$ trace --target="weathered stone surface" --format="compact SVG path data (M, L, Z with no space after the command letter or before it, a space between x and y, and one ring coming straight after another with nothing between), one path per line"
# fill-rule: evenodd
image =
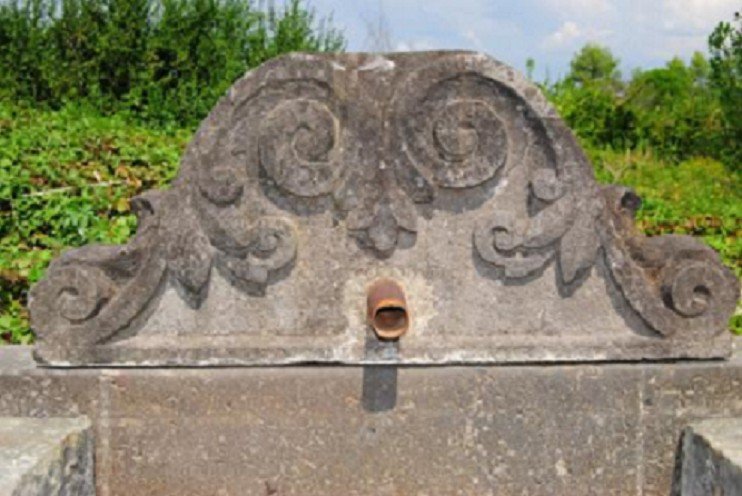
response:
M93 421L96 439L96 483L101 496L201 496L205 495L242 496L273 494L310 496L387 494L470 495L575 495L666 496L671 493L676 455L683 429L700 418L742 416L742 354L725 361L663 363L420 367L396 367L395 400L378 411L368 407L365 376L380 366L211 368L207 369L73 369L62 371L36 367L26 347L0 348L0 415L88 415ZM13 401L4 401L12 387Z
M643 483L649 494L669 494L668 483L673 478L674 464L668 463L670 453L678 453L680 448L680 432L689 425L702 419L717 417L735 417L742 416L742 375L736 367L720 367L713 362L689 362L680 366L652 367L645 369L645 385L642 393L643 415L646 426L643 436L643 451L645 455ZM740 364L740 344L732 360ZM739 338L734 340L739 343Z
M684 430L682 446L682 461L680 467L680 474L677 488L679 496L699 496L716 495L723 496L742 495L742 417L735 418L721 418L707 419L694 423Z
M95 496L93 449L93 441L89 420L82 418L47 418L43 419L12 417L0 417L0 496Z
M406 54L296 54L272 60L239 80L203 122L182 159L180 174L171 190L147 193L132 203L140 219L137 235L127 246L89 246L63 254L31 293L30 310L39 341L38 358L49 365L239 365L312 362L467 363L625 360L728 356L731 337L724 329L739 293L739 283L711 249L689 237L670 236L647 239L633 230L633 215L639 199L625 188L599 188L575 139L535 86L510 68L479 53L429 52ZM379 278L393 278L403 287L409 307L409 332L385 353L369 353L365 291Z

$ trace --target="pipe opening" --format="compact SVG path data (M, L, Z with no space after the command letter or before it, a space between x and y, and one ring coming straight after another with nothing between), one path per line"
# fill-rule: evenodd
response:
M374 317L373 325L377 332L384 333L395 333L400 332L400 336L408 327L407 311L401 307L391 306L378 309Z
M409 329L409 319L404 292L396 282L388 279L382 279L371 286L368 293L368 319L376 334L379 339L389 340L396 339L403 335Z

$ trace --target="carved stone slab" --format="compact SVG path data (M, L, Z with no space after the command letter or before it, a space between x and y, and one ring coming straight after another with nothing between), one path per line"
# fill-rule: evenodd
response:
M52 365L239 365L314 362L373 363L438 363L629 360L728 356L732 342L726 325L739 293L739 283L713 250L687 236L644 237L635 231L632 218L640 199L623 187L599 188L584 153L538 89L509 67L481 54L462 51L392 54L291 55L272 60L241 78L205 119L183 157L179 176L170 190L145 193L132 202L139 219L138 234L125 246L90 246L67 252L52 264L45 278L31 291L30 308L38 339L37 360ZM367 320L367 292L379 279L393 280L403 292L408 331L395 341L379 341Z

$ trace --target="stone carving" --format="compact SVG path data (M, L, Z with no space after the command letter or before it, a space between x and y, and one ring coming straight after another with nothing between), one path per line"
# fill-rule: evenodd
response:
M132 200L132 208L139 218L139 230L137 235L127 246L89 246L68 252L52 263L47 272L47 276L34 287L31 294L31 310L34 314L34 328L40 341L54 342L64 346L89 346L109 340L119 331L135 321L140 312L153 297L165 270L166 264L157 247L149 242L158 229L158 219L153 212L153 205L149 199L153 194Z
M296 238L291 222L280 218L259 217L235 240L227 234L209 239L200 227L195 215L186 208L181 208L177 190L149 193L132 200L132 207L138 218L140 230L127 246L90 246L68 252L50 265L46 278L34 287L31 296L31 308L34 313L34 326L40 341L73 348L91 346L114 340L118 334L130 332L147 317L146 310L167 279L166 274L190 306L197 308L205 297L213 263L234 284L247 292L262 295L273 273L290 265L296 253Z
M404 91L397 97L397 110L394 120L395 128L390 138L394 140L392 160L396 159L405 185L415 201L424 202L433 200L435 188L467 188L480 185L491 179L505 165L509 151L508 131L502 119L511 117L509 102L504 105L497 100L503 89L484 78L466 74L430 84L431 71L441 70L436 66L413 73L403 87Z
M325 104L313 100L295 99L280 104L267 115L264 121L260 123L260 163L279 187L292 194L303 197L326 195L332 193L335 189L343 168L342 157L338 157L339 153L339 124L335 115Z
M610 187L603 191L607 209L607 217L603 223L603 242L613 275L629 303L647 322L651 327L664 336L668 337L678 333L702 336L715 332L724 332L730 315L734 309L739 293L739 284L729 270L722 266L717 253L692 237L671 235L651 238L644 237L634 226L634 214L640 203L639 198L631 191L624 188Z
M309 361L439 363L469 361L586 360L724 356L730 349L725 326L739 293L738 282L711 249L688 237L645 238L633 229L633 214L639 201L628 189L599 187L577 142L537 89L505 65L481 55L462 52L433 52L421 54L290 55L269 62L239 80L203 122L183 157L179 176L169 191L149 192L132 201L139 220L138 234L124 247L91 246L67 252L50 266L47 276L32 290L30 307L39 342L37 358L51 364L243 364ZM365 354L368 327L363 319L365 289L379 277L393 278L404 288L409 306L410 328L393 353Z
M575 280L579 272L592 267L600 244L595 227L595 219L603 205L587 190L575 190L565 193L565 188L552 169L541 169L535 171L529 185L530 192L524 193L522 209L495 211L474 234L476 249L484 260L503 269L505 277L515 279L529 276L541 270L554 256L557 251L563 284L569 284ZM543 202L543 208L531 217L525 212L528 203Z

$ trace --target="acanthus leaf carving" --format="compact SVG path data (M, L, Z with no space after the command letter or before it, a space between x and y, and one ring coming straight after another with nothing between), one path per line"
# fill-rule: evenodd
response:
M584 210L579 213L571 226L562 236L559 243L559 261L562 279L565 284L570 284L576 280L579 274L593 266L597 257L600 246L600 242L595 225L595 212L590 210Z
M376 253L382 256L390 256L397 246L400 232L405 231L409 233L415 233L417 229L417 213L410 200L401 194L387 193L386 198L374 202L370 208L361 206L351 211L347 216L346 223L349 232L357 238L363 245L372 247Z
M553 168L538 167L530 172L528 184L525 188L518 184L507 183L505 188L515 204L511 210L495 211L474 231L474 244L481 258L502 270L506 279L522 279L538 273L557 255L561 271L561 284L568 285L576 279L578 274L591 267L595 260L599 246L598 236L595 230L595 218L600 211L600 201L591 195L591 190L575 190L567 186L564 180L559 178ZM525 165L529 164L533 150L529 149L524 156Z
M279 218L264 217L257 220L253 226L248 229L246 243L236 250L224 251L219 252L217 259L218 266L226 273L227 277L248 291L263 294L272 274L290 265L296 256L297 246L297 239L294 227L287 220Z
M208 239L203 232L196 228L197 224L194 222L187 227L165 237L165 256L167 261L168 271L176 284L181 289L181 293L188 304L193 307L198 307L205 298L207 289L211 274L213 259L213 250Z

